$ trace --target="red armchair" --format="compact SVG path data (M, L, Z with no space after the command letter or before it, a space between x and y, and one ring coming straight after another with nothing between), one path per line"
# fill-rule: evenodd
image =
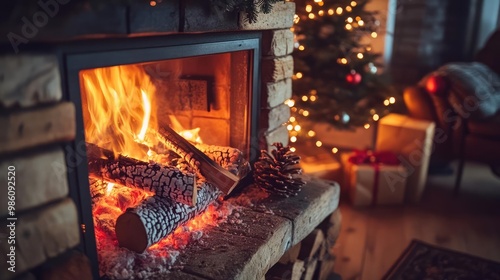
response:
M431 76L423 79L420 84L406 89L404 93L404 100L410 115L415 118L428 120L436 122L435 150L432 158L446 160L459 159L459 163L457 175L455 182L455 193L458 193L463 173L464 164L466 159L483 162L491 165L494 173L500 177L500 112L483 119L472 118L470 113L465 110L458 110L452 105L453 99L449 98L454 94L456 87L450 86L451 80L445 76ZM500 55L498 51L500 47L500 30L492 35L485 46L478 54L475 60L487 66L496 73L500 75ZM500 91L493 93L500 95Z

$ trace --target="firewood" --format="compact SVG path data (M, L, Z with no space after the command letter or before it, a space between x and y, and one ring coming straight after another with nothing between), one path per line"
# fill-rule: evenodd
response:
M280 258L279 263L286 264L295 262L298 258L301 248L301 242L292 247L286 251L284 255Z
M120 246L139 253L143 252L152 245L159 241L175 230L175 229L206 209L210 203L216 200L221 193L211 183L204 183L198 193L197 200L195 206L189 206L181 203L177 203L167 198L155 196L149 197L134 208L130 208L117 218L115 232Z
M335 211L321 223L318 227L322 229L325 235L326 246L326 250L328 254L332 255L333 254L332 250L335 243L340 233L342 217L341 213L339 209Z
M108 183L105 182L101 180L93 178L89 178L89 185L91 197L92 201L94 202L106 194L107 186L108 188Z
M248 162L241 151L235 148L230 147L213 145L201 144L197 144L194 146L223 168L236 175L241 179L249 173L251 168Z
M220 166L206 155L168 126L163 126L157 131L149 128L149 133L153 134L156 139L161 143L176 153L189 163L194 168L198 170L203 177L209 182L213 184L226 195L230 193L236 186L239 181L238 177Z
M316 259L312 259L308 261L305 267L305 271L304 272L301 279L306 280L310 280L314 279L314 274L315 276L316 269L318 262L318 260Z
M293 263L285 264L279 263L275 264L266 274L266 280L300 280L303 274L304 270L304 261L297 260Z
M323 232L321 229L315 229L312 233L307 236L301 243L302 243L298 258L302 260L308 260L312 258L321 248L325 240Z
M113 152L109 150L103 149L93 144L87 143L87 152L89 176L109 182L117 183L125 186L139 188L152 192L159 197L169 198L175 201L189 205L193 205L197 200L196 175L189 173L186 174L174 167L168 166L164 166L154 163L148 163L132 158L120 155L115 156Z
M312 278L321 280L328 279L329 275L333 273L335 260L333 256L330 256L326 259L318 261L315 276Z
M328 250L326 238L325 238L321 244L320 248L317 253L318 255L318 260L321 261L328 258L329 255Z
M291 280L299 280L301 279L305 269L305 264L304 262L300 260L296 260L293 265L292 268L292 275Z

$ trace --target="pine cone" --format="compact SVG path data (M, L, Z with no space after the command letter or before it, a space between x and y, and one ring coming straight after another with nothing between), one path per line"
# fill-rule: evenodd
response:
M283 147L283 143L275 143L272 145L277 148L273 150L271 156L266 150L261 150L261 154L258 160L254 165L254 179L257 185L265 189L269 192L278 195L286 197L297 195L305 184L300 175L302 173L302 169L296 165L300 162L300 157L291 152L289 147Z

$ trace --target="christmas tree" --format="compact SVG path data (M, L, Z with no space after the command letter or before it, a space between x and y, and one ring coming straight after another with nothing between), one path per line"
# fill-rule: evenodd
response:
M291 143L298 141L303 137L310 140L319 141L317 146L321 146L321 139L316 139L314 124L318 122L326 122L340 129L347 129L363 126L367 129L391 110L396 100L394 92L380 73L377 59L380 55L373 52L369 40L377 37L380 25L376 12L366 10L367 0L297 0L296 5L295 25L293 29L295 36L294 66L295 72L293 79L294 97L286 103L291 107L292 115L289 126Z

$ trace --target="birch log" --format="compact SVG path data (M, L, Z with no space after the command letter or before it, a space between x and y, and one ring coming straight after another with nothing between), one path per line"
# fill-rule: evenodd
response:
M222 167L240 178L244 177L249 173L251 168L249 162L244 158L243 153L239 150L235 148L230 147L213 145L201 144L196 144L195 147L205 154L211 159Z
M168 126L163 126L157 131L150 129L149 133L153 134L158 141L179 155L185 160L205 178L208 182L213 184L226 195L230 193L236 186L240 178L223 168L198 149Z
M175 229L206 209L210 203L216 200L222 193L210 183L204 183L198 193L196 205L192 206L174 202L172 200L155 196L148 198L134 208L130 208L117 218L115 231L120 246L139 253L143 252L152 245L159 241L175 230Z
M193 174L185 173L174 167L164 166L154 163L149 163L128 157L119 155L115 157L113 152L99 147L93 144L87 143L87 151L89 176L107 181L116 183L130 187L140 188L152 192L158 197L169 198L175 201L189 205L194 205L197 200L196 176Z

